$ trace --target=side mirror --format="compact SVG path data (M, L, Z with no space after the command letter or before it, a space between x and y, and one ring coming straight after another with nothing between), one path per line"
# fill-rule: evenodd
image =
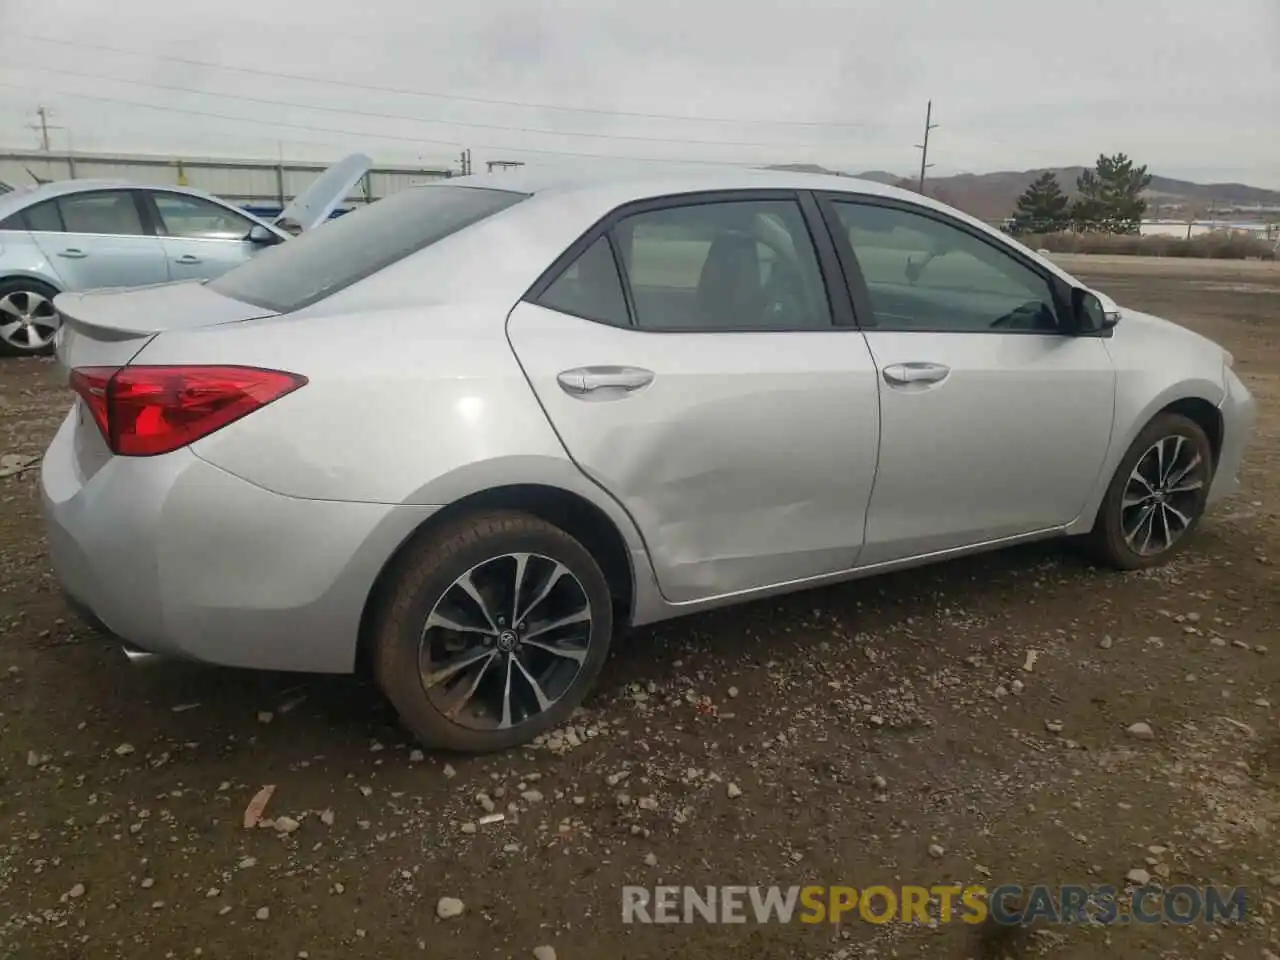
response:
M1103 334L1115 327L1119 320L1119 315L1108 312L1097 295L1085 288L1075 286L1071 293L1071 305L1076 334L1091 335Z
M249 242L262 245L273 245L281 242L281 238L276 234L259 224L254 224L248 234L247 238Z

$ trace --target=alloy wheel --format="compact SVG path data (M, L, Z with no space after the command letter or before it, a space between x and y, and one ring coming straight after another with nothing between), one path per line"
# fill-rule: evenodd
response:
M537 553L510 553L481 562L456 579L437 601L427 619L419 643L418 667L423 688L438 711L454 723L476 730L505 730L519 725L547 711L571 689L587 657L592 627L591 605L582 583L564 564Z
M43 349L52 341L60 325L60 320L50 299L42 294L31 290L15 290L0 297L0 339L16 350L31 352Z
M1194 443L1182 435L1170 435L1155 442L1139 458L1124 488L1121 504L1121 528L1127 545L1139 556L1152 557L1167 551L1191 527L1199 507L1200 493L1207 481L1207 465Z

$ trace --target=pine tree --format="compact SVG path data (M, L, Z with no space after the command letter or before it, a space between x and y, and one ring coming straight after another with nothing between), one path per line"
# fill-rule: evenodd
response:
M1014 234L1059 232L1066 229L1070 221L1068 213L1069 199L1062 191L1055 174L1045 170L1018 199L1011 229Z
M1139 232L1141 220L1146 210L1146 202L1141 195L1151 181L1146 165L1137 168L1123 152L1112 156L1100 155L1094 169L1083 171L1076 181L1080 197L1072 204L1070 216L1077 230L1085 231L1089 230L1125 234L1135 234Z

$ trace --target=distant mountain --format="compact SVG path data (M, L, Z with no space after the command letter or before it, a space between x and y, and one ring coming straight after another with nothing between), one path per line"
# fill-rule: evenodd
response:
M926 190L928 194L982 219L995 220L1011 215L1017 200L1033 180L1048 169L1056 175L1064 192L1074 196L1077 178L1084 169L1081 165L1068 167L931 177L927 179ZM1237 183L1203 184L1154 175L1146 193L1149 216L1203 216L1209 213L1244 212L1259 208L1271 208L1272 214L1280 214L1280 192ZM788 164L771 167L776 169L856 177L911 189L915 189L916 179L876 170L853 174L831 170L812 164Z

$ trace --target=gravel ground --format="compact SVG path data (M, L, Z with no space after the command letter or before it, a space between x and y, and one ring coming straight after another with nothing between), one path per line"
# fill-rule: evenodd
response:
M1025 957L1266 957L1280 948L1272 911L1280 902L1280 685L1280 265L1061 258L1123 303L1172 317L1225 343L1260 404L1259 432L1246 464L1243 495L1216 508L1184 556L1161 570L1124 575L1095 570L1058 545L1026 548L676 621L626 636L573 731L532 748L480 759L418 753L374 689L363 680L251 674L171 663L136 670L65 610L48 569L38 516L35 473L20 458L39 455L68 401L48 362L0 360L0 591L0 958L527 958L732 958ZM1219 925L1055 926L1008 938L965 924L623 925L619 895L623 884L755 884L1124 883L1138 869L1162 884L1248 886L1247 919ZM274 788L257 827L244 827L245 806L268 784ZM491 806L506 815L500 823L478 822ZM1150 739L1127 732L1135 722L1150 725Z

